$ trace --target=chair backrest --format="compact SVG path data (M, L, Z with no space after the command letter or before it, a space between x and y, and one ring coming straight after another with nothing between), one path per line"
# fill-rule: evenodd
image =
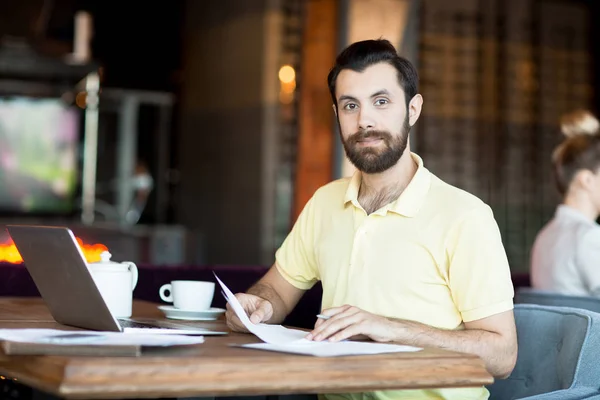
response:
M517 399L534 395L583 386L600 387L600 369L596 360L600 343L600 314L591 311L564 307L557 307L527 304L516 304L514 309L519 347L518 359L514 370L507 379L497 379L495 383L489 386L491 398L500 400Z
M515 294L515 303L520 303L535 304L562 307L569 307L589 310L600 313L600 298L596 298L587 296L576 296L559 294L540 290L529 287L522 287L517 290Z

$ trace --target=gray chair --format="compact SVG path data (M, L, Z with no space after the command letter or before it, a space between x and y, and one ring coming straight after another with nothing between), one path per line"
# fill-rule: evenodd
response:
M511 400L516 399L539 400L574 400L595 398L600 399L600 314L588 310L527 304L516 304L514 309L519 347L517 363L511 375L506 379L497 379L489 388L491 400Z
M523 303L545 305L552 306L577 308L589 310L600 313L600 298L597 298L585 296L580 296L564 295L540 290L527 287L523 287L518 289L515 295L515 303Z

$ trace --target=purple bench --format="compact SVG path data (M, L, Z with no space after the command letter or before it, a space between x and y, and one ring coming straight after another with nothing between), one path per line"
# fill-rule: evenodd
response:
M174 280L199 280L216 282L213 272L235 293L245 291L265 274L268 267L258 266L230 266L226 265L208 266L181 266L175 267L138 265L139 275L138 283L133 294L135 299L143 300L164 304L159 297L159 288L164 284ZM10 297L39 297L39 293L25 266L20 264L0 263L0 296ZM320 309L322 290L322 285L318 284L305 294L298 305L288 317L284 323L288 325L306 328L312 328ZM217 289L213 301L213 307L225 308L225 300Z
M235 293L245 291L265 274L268 267L260 266L230 266L226 265L206 266L180 266L176 267L139 265L139 280L133 294L134 298L158 303L162 303L158 293L160 286L173 280L193 280L216 281L213 274L213 270L225 284ZM25 267L18 264L0 263L0 296L39 296L39 293ZM305 328L312 328L320 309L322 293L322 287L319 283L304 295L297 307L289 315L284 324ZM529 273L514 273L512 277L515 289L530 286ZM225 308L225 300L217 289L213 302L214 307Z
M261 266L236 266L219 265L215 266L160 267L152 266L139 267L139 276L138 284L134 292L134 297L138 299L161 303L158 292L160 287L165 283L179 279L200 280L217 282L212 272L214 271L233 293L244 292L265 274L268 268ZM306 328L312 328L316 320L316 316L320 311L322 288L319 283L304 295L297 306L290 314L284 323L288 325ZM217 288L213 302L214 307L225 307L225 299Z

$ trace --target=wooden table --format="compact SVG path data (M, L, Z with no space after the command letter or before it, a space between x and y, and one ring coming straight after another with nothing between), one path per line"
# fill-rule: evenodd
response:
M17 379L22 383L63 398L139 398L276 394L353 392L392 389L481 386L494 382L480 359L476 356L435 349L425 349L419 352L328 358L294 355L233 347L229 345L255 342L259 341L254 335L232 333L226 336L206 337L205 343L160 353L150 353L137 357L15 356L0 354L0 375ZM73 329L54 322L40 298L0 298L0 328L48 328ZM144 302L134 302L134 316L163 318L155 304ZM190 322L191 325L209 328L226 329L223 321L209 322Z

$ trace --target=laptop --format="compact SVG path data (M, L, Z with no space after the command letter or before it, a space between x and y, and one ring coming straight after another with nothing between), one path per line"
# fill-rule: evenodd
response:
M204 335L224 335L229 333L161 321L139 321L129 318L117 319L111 313L93 279L82 251L72 231L65 227L18 225L8 225L7 229L24 262L27 269L56 322L62 324L90 330L128 333Z

